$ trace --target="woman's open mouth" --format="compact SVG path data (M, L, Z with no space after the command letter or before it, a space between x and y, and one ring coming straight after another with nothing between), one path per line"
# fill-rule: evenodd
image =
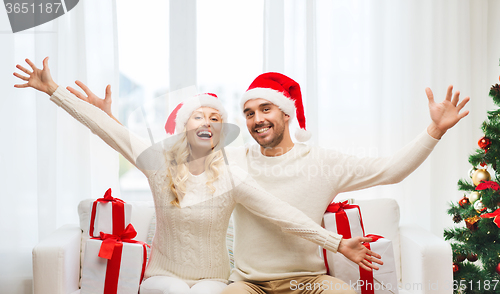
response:
M196 133L199 138L204 139L208 139L212 138L212 132L208 130L201 130Z

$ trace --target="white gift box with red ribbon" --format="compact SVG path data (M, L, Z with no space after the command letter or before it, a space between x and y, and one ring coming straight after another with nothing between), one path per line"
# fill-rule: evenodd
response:
M369 249L381 255L381 259L384 265L377 265L380 270L374 270L370 272L361 268L341 254L337 253L327 252L327 261L330 268L343 269L335 271L335 277L347 283L359 294L395 294L399 293L392 241L385 238L376 238L380 236L369 235L365 236L378 240L365 244Z
M92 203L91 210L89 233L90 237L99 237L101 232L108 234L120 234L130 223L132 208L130 204L126 203L120 199L111 197L111 189L108 189L103 198L98 199Z
M329 274L347 283L359 294L399 294L398 287L397 277L393 247L391 241L381 236L373 235L365 235L372 238L373 242L367 243L363 243L367 248L381 255L381 259L384 265L377 265L380 269L370 272L363 269L340 253L333 253L329 251L323 250L325 265ZM365 236L362 218L359 206L349 204L345 201L340 203L332 203L328 208L323 218L325 229L335 232L343 236L344 239L360 236Z
M325 229L334 232L343 236L343 238L347 239L358 236L364 236L364 227L359 206L357 205L348 204L348 200L343 202L334 202L329 205L323 217L323 221ZM329 266L327 259L327 251L323 248L323 254L325 261L326 270L328 275L336 276L335 272L335 268Z
M328 230L336 232L341 235L345 238L349 238L359 236L364 236L364 228L360 210L359 206L352 204L348 204L346 200L345 202L339 202L333 203L329 205L323 219L325 228Z
M135 237L136 233L132 225L128 225L124 232L120 236L101 233L101 237L87 240L86 247L86 252L82 268L81 289L80 294L137 294L144 275L147 255L146 246L144 242L132 240Z

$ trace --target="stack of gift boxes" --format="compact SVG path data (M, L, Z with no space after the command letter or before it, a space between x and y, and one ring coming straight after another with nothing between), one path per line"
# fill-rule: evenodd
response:
M324 216L324 225L327 230L334 231L341 235L346 239L359 236L371 238L372 242L362 244L367 248L381 255L382 265L377 265L380 270L368 271L362 268L342 255L323 250L326 268L329 274L347 283L359 294L395 294L399 293L393 248L391 241L381 236L375 235L365 235L363 223L360 209L358 205L349 204L345 201L330 204ZM334 269L342 269L337 271Z
M130 221L133 206L111 196L111 189L108 189L103 198L98 199L92 203L89 233L91 238L87 240L85 256L82 267L81 288L81 294L97 293L102 294L137 294L144 275L147 257L146 243L139 241L133 240L137 234Z

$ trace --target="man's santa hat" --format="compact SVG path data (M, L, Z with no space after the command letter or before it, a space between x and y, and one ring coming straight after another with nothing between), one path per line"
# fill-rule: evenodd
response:
M221 116L223 121L227 122L227 114L222 104L216 95L212 93L203 93L195 96L180 103L172 112L169 116L165 125L165 129L168 134L181 133L183 130L188 120L191 116L194 111L201 107L209 107L218 110Z
M306 130L304 111L302 100L301 92L299 84L290 78L282 74L274 72L269 72L260 75L253 81L243 96L241 102L242 110L248 100L261 98L267 100L277 106L286 114L290 116L291 120L296 116L299 126L295 134L296 139L300 142L304 142L310 139L312 134Z

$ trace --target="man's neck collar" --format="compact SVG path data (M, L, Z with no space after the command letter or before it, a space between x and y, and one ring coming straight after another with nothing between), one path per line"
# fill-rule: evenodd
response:
M270 157L274 157L283 155L293 149L294 145L294 143L290 143L292 144L287 144L287 146L278 146L270 148L267 148L260 146L260 151L263 156Z

